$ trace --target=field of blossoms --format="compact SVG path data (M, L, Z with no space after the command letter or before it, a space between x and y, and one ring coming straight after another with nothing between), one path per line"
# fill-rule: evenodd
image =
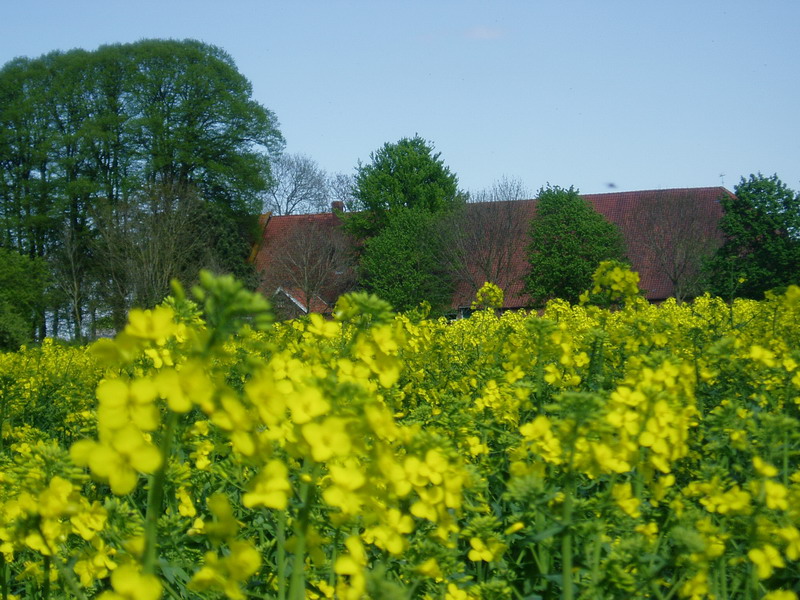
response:
M542 314L494 313L499 290L486 285L471 318L452 322L427 318L425 309L397 316L379 299L356 292L340 299L332 321L316 316L274 324L267 302L230 279L203 274L190 299L178 286L166 303L150 311L132 311L124 333L82 348L53 342L0 356L0 599L154 600L158 598L447 600L622 599L798 599L800 578L800 287L758 302L700 298L691 303L651 306L636 296L635 275L611 266L600 272L579 306L553 300Z

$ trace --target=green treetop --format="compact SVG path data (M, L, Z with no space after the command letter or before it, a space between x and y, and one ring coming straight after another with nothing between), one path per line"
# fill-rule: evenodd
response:
M726 239L708 265L712 292L724 297L737 296L759 299L769 289L800 283L800 195L790 189L775 175L766 177L759 173L746 179L742 178L735 188L733 197L724 197L720 200L725 211L719 225Z
M388 143L372 154L370 163L366 165L359 164L356 175L354 200L348 207L351 213L347 220L347 228L355 236L363 239L377 234L387 223L387 213L395 208L419 209L431 214L441 214L453 208L463 201L459 191L457 178L442 161L439 153L434 153L433 145L416 135L414 138L404 138L395 143Z
M555 186L549 186L539 191L536 207L536 213L530 224L528 253L530 272L526 282L526 289L536 304L542 304L551 298L561 298L574 302L578 300L580 294L591 286L592 274L603 260L622 260L625 254L623 237L617 227L602 216L572 187L566 189Z

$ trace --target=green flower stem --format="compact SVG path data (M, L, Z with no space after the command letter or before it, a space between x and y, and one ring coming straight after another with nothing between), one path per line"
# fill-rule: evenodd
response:
M590 579L592 586L597 586L597 583L600 576L600 566L604 533L605 531L605 522L602 522L602 525L598 526L594 537L594 541L592 549L592 559Z
M5 399L5 390L0 390L0 395L3 399L3 401L0 405L0 431L1 431L6 420L6 413L7 403ZM5 450L4 443L4 437L0 434L0 452L3 452Z
M2 600L8 600L8 567L6 563L4 554L0 552L0 594L2 594Z
M50 580L51 560L49 556L45 556L43 563L43 579L42 596L42 600L48 600L50 595Z
M575 489L575 476L571 471L567 476L562 516L564 528L562 539L562 600L573 600L574 596L573 579L572 580L573 572L572 523L572 518Z
M164 488L166 480L166 475L174 434L178 419L178 412L168 411L166 426L161 442L160 448L162 459L162 463L158 470L152 475L151 479L144 525L145 543L143 561L143 572L147 574L154 574L157 556L158 537L157 532L157 522L163 511Z
M309 481L304 482L300 491L300 508L294 529L296 540L294 551L293 562L289 591L289 600L305 600L305 570L306 536L313 499L313 488L316 477L312 476ZM302 471L307 474L308 459Z
M727 585L727 578L726 565L725 560L718 560L719 586L719 594L718 596L719 600L728 600L729 597Z
M539 571L542 576L550 575L551 557L548 545L543 539L542 541L534 545L529 546L533 557ZM535 523L535 531L543 531L546 527L545 516L541 510L536 512Z
M277 566L278 588L278 600L286 600L286 554L285 543L286 511L282 510L278 512L277 533Z
M66 568L62 561L56 559L54 563L60 577L72 593L74 598L81 600L86 600L86 597L81 590L74 576L72 571ZM60 551L64 551L64 548L55 548L49 543L39 521L38 532L41 538L45 543L51 555L44 557L44 567L47 578L47 586L45 598L49 597L49 572L53 564L49 556L58 556ZM0 582L2 580L3 600L7 600L8 593L7 586L7 575L4 555L0 552Z
M336 575L334 570L334 566L338 558L338 551L340 540L340 528L334 528L334 536L331 557L329 564L330 564L328 583L333 589L335 587L336 579Z
M671 588L667 595L663 597L665 600L669 600L676 595L688 578L688 571L684 571L684 572L675 584Z
M789 483L789 447L788 430L784 427L783 433L782 456L782 481L783 485L788 487Z
M80 600L86 600L86 596L81 589L72 571L65 566L62 561L56 560L55 565L58 571L59 576L71 593L71 597Z
M748 600L753 600L760 598L759 591L759 578L758 578L756 566L751 562L749 565L748 573L749 577L748 581L747 592L745 598Z

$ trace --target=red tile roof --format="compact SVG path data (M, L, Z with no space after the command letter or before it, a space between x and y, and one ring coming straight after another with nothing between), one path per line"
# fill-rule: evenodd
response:
M602 215L620 228L625 240L632 269L640 274L640 285L649 301L659 301L672 296L674 292L672 283L659 267L657 258L651 244L646 243L646 237L656 235L669 235L668 231L645 231L640 227L642 211L651 211L654 206L677 202L688 198L698 207L691 216L702 220L702 229L708 237L721 240L721 232L716 227L722 215L721 197L732 194L723 187L707 187L608 193L581 195ZM516 250L513 256L511 269L506 280L496 282L505 292L505 308L529 307L531 299L524 291L528 266L526 250L527 239L514 241ZM469 282L463 281L457 285L452 308L469 307L476 291ZM530 221L535 214L536 199L516 201L520 208L520 218Z
M263 274L268 271L272 263L271 258L275 255L277 250L286 244L292 237L312 225L323 230L329 228L333 229L341 226L341 221L335 213L324 213L293 215L274 216L269 213L259 216L259 223L262 230L261 236L254 248L254 254L250 257L258 273Z
M668 236L670 232L656 226L654 230L646 231L641 225L641 213L650 210L657 205L677 204L689 198L694 204L691 214L685 216L699 220L700 229L707 237L722 241L722 233L717 227L723 211L720 200L725 196L732 196L731 192L722 187L709 187L707 188L690 188L583 195L597 211L619 227L623 234L628 250L628 257L634 270L640 274L640 285L649 300L662 300L674 295L673 285L658 266L658 258L651 244L647 244L647 236Z
M640 215L654 207L689 199L693 204L692 218L702 221L702 229L708 237L722 240L717 225L722 214L721 197L732 194L723 187L707 187L608 193L583 195L600 214L619 227L625 239L632 268L640 274L640 286L651 301L658 301L670 297L674 292L672 283L658 266L658 257L650 244L645 243L649 237L656 235L669 237L669 230L645 231L641 226ZM264 274L270 271L272 255L299 231L313 223L323 231L337 229L341 224L339 217L331 212L318 214L279 216L262 215L263 229L262 239L254 252L253 260L259 273ZM505 308L518 308L530 305L530 298L523 290L528 267L526 252L527 242L527 227L523 227L523 239L508 240L514 249L509 268L502 281L495 282L505 290ZM451 306L456 309L469 306L475 294L474 284L462 280L457 285ZM535 214L535 200L521 200L513 203L520 217L527 223ZM480 279L480 273L475 272L473 280ZM467 204L467 210L480 204ZM274 291L261 287L266 294ZM477 268L472 264L469 269Z
M259 290L269 297L279 292L302 312L330 313L341 291L340 286L344 275L337 272L323 278L318 273L319 265L303 262L316 251L331 251L332 246L326 243L335 238L342 239L341 222L337 214L326 213L276 216L267 213L258 219L263 230L250 258L260 277ZM307 288L301 287L300 283L307 276L312 280Z

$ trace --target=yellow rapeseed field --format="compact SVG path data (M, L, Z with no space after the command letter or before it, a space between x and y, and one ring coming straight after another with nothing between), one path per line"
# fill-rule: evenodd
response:
M637 293L637 276L616 265L603 265L579 306L553 300L542 313L495 313L503 292L490 284L479 293L472 317L454 322L427 318L424 309L398 316L380 299L356 292L340 298L332 321L317 315L275 324L267 302L229 278L204 274L190 301L180 288L156 309L132 311L123 334L80 348L52 341L0 357L0 598L150 600L160 598L450 600L531 599L798 599L800 574L800 287L758 302L702 297L685 304L648 305Z

